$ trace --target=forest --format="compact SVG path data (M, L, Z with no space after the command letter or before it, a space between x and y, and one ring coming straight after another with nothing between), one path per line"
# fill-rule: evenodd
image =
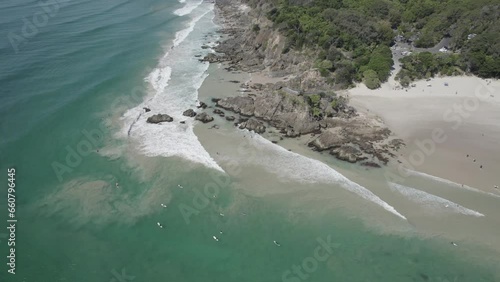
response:
M500 5L498 0L280 0L271 2L271 7L267 12L267 16L273 23L288 39L282 53L309 47L317 53L316 66L322 75L335 84L347 86L363 81L370 88L376 88L389 78L393 62L390 48L394 43L395 36L399 35L416 48L425 48L434 46L442 39L446 37L450 38L449 48L452 54L414 53L402 60L403 68L397 77L405 82L436 75L452 75L462 73L471 73L485 78L500 77ZM251 4L257 5L256 0L251 0Z

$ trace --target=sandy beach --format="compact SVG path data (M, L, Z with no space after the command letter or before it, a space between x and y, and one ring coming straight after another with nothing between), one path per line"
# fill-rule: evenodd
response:
M494 186L500 184L500 178L497 173L500 167L500 82L496 80L485 80L475 77L452 77L434 78L428 81L419 81L407 90L395 89L391 83L386 83L378 90L369 90L364 85L360 85L348 91L351 98L351 103L360 110L381 117L393 132L406 141L407 147L401 151L401 161L409 168L450 180L457 183L472 186L490 192L496 192Z

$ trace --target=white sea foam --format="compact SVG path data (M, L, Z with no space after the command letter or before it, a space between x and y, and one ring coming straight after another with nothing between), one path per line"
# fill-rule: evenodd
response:
M203 3L203 0L201 1L193 1L187 2L184 6L184 7L178 9L173 12L174 14L179 16L183 16L187 15L191 13L199 6ZM182 1L181 3L183 3Z
M138 106L127 111L122 118L124 125L121 132L121 136L128 136L139 142L141 152L148 156L163 156L168 157L177 156L202 165L222 171L221 167L213 160L200 143L193 131L194 120L185 118L181 113L186 109L195 107L198 96L198 90L206 77L206 71L209 65L198 62L194 55L203 51L200 47L203 42L203 36L208 25L212 24L211 19L205 16L213 10L198 9L189 16L193 17L186 28L176 33L173 45L180 47L171 49L162 57L158 65L145 79L150 86L152 96ZM169 123L164 123L160 125L146 123L146 118L159 113L167 114L173 117L174 121ZM149 113L144 113L143 106L151 109ZM183 119L186 124L179 124Z
M195 17L189 22L188 27L180 31L176 32L175 38L173 42L173 46L176 47L184 41L189 35L189 34L193 32L194 28L201 18L205 16L208 13L212 11L210 9L202 14L199 15Z
M434 210L439 210L445 212L449 212L458 213L466 215L470 215L478 217L484 216L484 215L474 210L469 209L451 201L429 193L409 187L394 183L389 183L391 190L396 191L400 193L405 196L412 201Z
M273 144L272 142L257 134L244 130L246 136L251 136L250 141L255 148L259 149L258 158L249 159L245 160L255 162L284 179L289 179L300 182L307 183L325 183L330 184L335 183L367 200L372 202L382 207L386 210L406 220L406 218L397 211L394 208L364 187L350 180L329 166L320 161L303 156L294 152L289 151L278 145Z
M145 79L145 81L149 82L152 87L156 92L160 92L164 90L168 85L169 79L170 81L172 71L171 67L167 66L163 67L159 67L153 70Z
M500 195L488 192L483 191L469 186L457 183L447 179L442 178L432 175L417 171L406 169L404 170L410 175L419 176L421 177L430 179L447 184L453 186L457 187L461 189L467 190L479 193L486 194L491 196L498 197L500 198Z

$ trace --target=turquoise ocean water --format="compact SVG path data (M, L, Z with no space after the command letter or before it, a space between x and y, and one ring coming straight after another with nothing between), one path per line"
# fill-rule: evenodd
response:
M2 191L6 191L7 168L16 167L16 275L8 274L6 232L0 232L0 281L56 282L163 281L189 282L202 281L495 281L494 270L488 264L468 263L455 256L450 248L431 240L380 234L368 229L357 219L333 208L325 212L310 212L307 204L291 207L288 200L303 195L297 193L278 197L252 197L233 187L239 179L229 179L201 147L190 127L176 127L160 133L135 123L144 106L171 112L192 106L208 66L197 62L195 55L210 52L200 48L201 44L217 40L212 4L189 0L97 1L86 0L40 1L23 0L0 2L0 22L2 29L0 44L0 160ZM206 183L216 179L224 182L208 203L200 199ZM6 192L0 192L0 226L6 225L7 213ZM323 259L318 260L315 255L321 240L332 240L332 248L320 252ZM128 134L136 137L133 142L126 142ZM273 243L278 237L280 246Z

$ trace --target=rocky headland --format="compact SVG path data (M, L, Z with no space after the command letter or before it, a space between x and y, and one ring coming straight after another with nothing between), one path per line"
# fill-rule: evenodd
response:
M283 138L292 138L304 135L310 135L314 137L307 145L314 150L327 152L339 159L353 163L360 162L366 166L377 167L388 162L403 144L402 140L396 138L381 120L360 112L350 105L348 96L341 91L342 85L331 86L314 66L312 57L306 51L290 51L285 54L281 51L286 43L286 39L265 16L265 7L250 9L243 1L216 1L218 19L222 27L223 40L215 48L216 54L212 53L199 60L214 63L224 63L228 72L237 70L258 74L265 77L273 78L276 82L266 83L257 79L241 84L242 95L212 100L216 107L234 113L236 117L227 120L238 120L235 124L240 128L254 131L260 134L265 133L269 127L276 128ZM216 109L214 113L224 117L223 112Z

